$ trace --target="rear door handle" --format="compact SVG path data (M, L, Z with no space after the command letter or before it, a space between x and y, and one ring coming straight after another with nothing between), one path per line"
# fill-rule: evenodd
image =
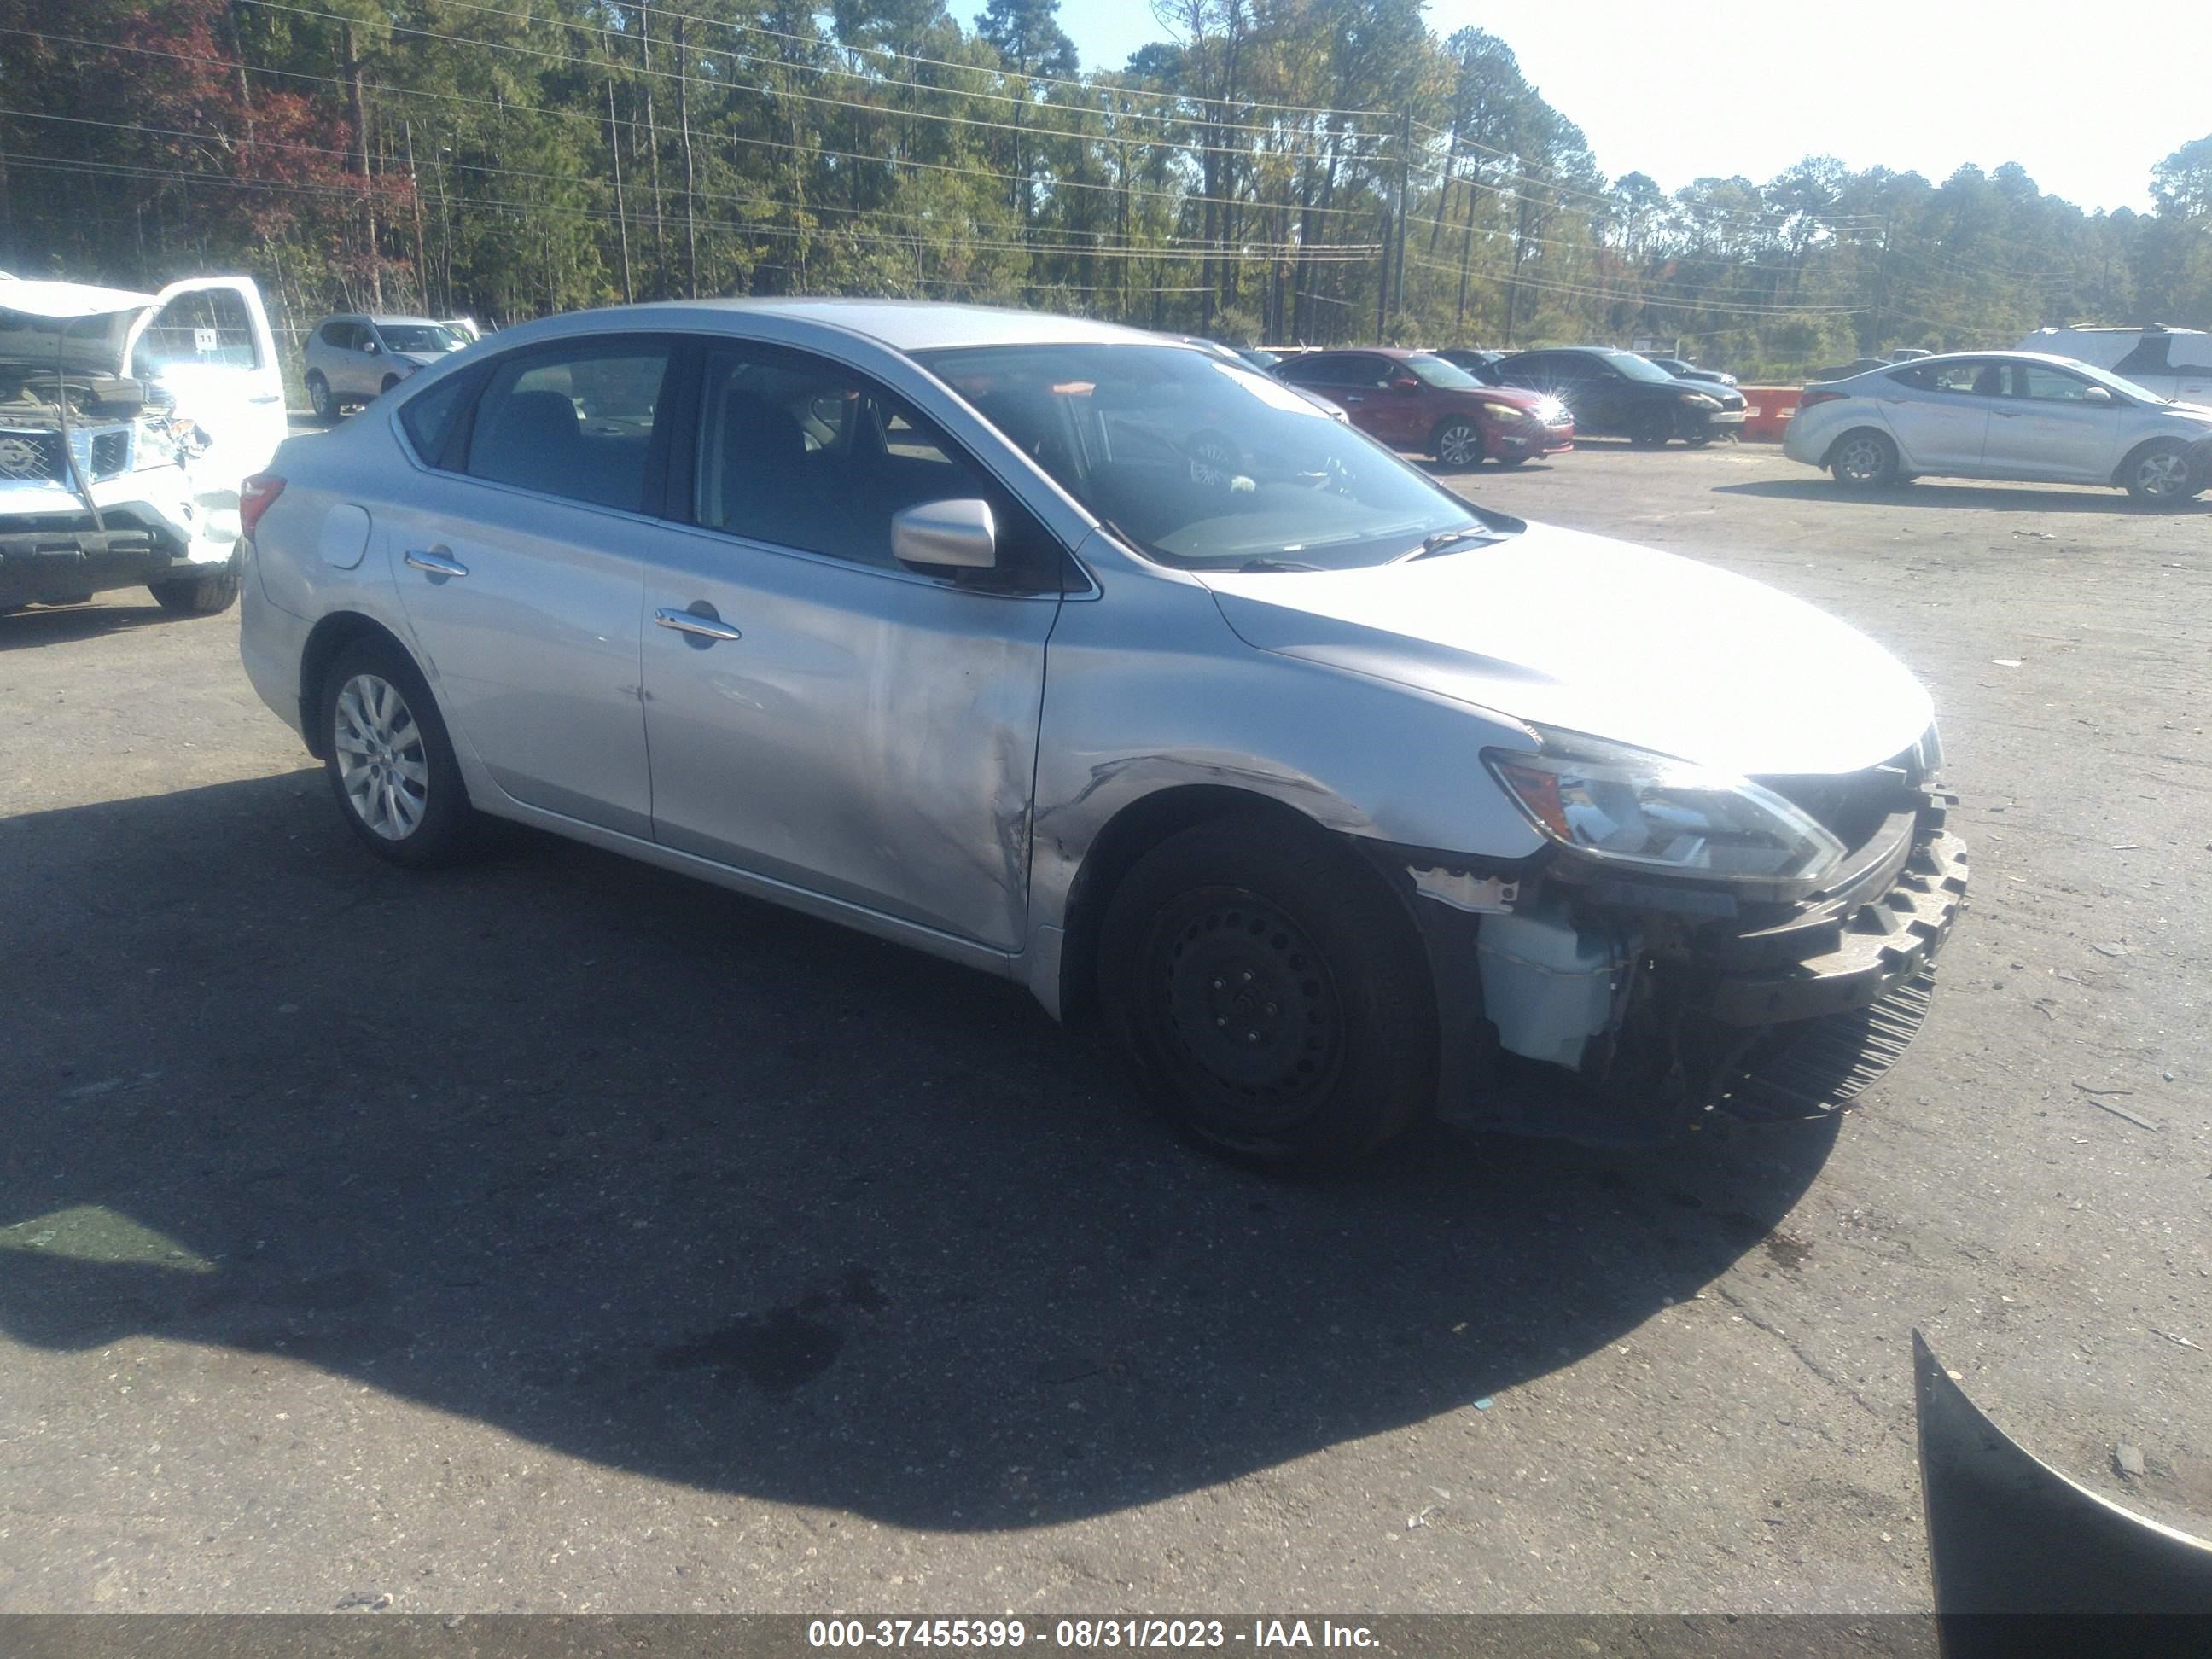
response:
M741 631L712 614L702 615L694 611L663 607L656 610L655 619L657 625L710 641L738 641L743 638Z
M466 577L469 574L468 568L445 552L438 550L410 550L404 554L404 562L409 566L430 574L447 577Z

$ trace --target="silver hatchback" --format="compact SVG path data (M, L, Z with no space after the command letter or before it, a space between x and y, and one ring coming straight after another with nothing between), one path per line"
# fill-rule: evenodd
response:
M242 655L255 687L324 762L338 812L363 847L404 866L461 857L492 817L526 823L1015 979L1056 1015L1097 1014L1175 1120L1212 1146L1267 1160L1328 1161L1373 1146L1427 1110L1535 1132L1643 1139L1693 1122L1711 1098L1817 1115L1847 1085L1746 1085L1739 1061L1761 1032L1820 1029L1823 1054L1917 1019L1927 967L1960 909L1965 866L1933 787L1938 750L1926 692L1880 647L1810 607L1710 566L1476 509L1286 386L1219 355L1107 325L1015 312L890 302L794 301L636 306L519 326L331 434L293 440L247 488ZM1194 410L1232 441L1194 455Z
M419 370L472 343L459 330L426 318L344 313L326 318L312 331L304 353L306 386L314 413L325 421L335 417L345 405L365 403L389 391Z

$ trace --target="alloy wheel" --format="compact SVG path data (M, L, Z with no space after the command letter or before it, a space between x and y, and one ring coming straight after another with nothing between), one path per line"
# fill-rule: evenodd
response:
M1836 455L1836 468L1852 483L1864 484L1879 481L1885 469L1887 459L1880 441L1869 435L1861 435L1847 441Z
M2186 493L2191 471L2187 457L2177 450L2155 450L2140 459L2135 469L2135 480L2141 492L2148 497L2162 501L2176 499Z
M1446 427L1439 435L1438 452L1440 460L1449 466L1460 467L1478 464L1483 456L1480 431L1468 423L1455 422Z
M421 730L398 688L375 674L361 673L346 681L335 702L332 738L342 786L348 803L365 827L384 840L404 841L421 825L428 801L429 765Z

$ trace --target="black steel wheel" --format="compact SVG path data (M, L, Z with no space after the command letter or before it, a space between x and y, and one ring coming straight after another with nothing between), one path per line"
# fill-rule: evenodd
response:
M1101 933L1101 1001L1108 1024L1164 1109L1179 1126L1213 1149L1270 1164L1319 1164L1359 1154L1389 1139L1433 1103L1436 1036L1433 998L1412 926L1381 881L1324 835L1257 814L1213 820L1170 838L1138 861L1112 896Z

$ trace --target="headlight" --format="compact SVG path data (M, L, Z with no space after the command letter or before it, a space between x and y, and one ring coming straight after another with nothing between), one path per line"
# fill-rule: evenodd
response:
M1565 404L1558 398L1547 395L1540 398L1531 411L1534 418L1545 424L1557 424L1568 417L1568 411Z
M1482 758L1521 809L1548 837L1595 860L1710 879L1771 882L1815 882L1841 861L1846 850L1833 835L1792 803L1750 781L1633 748L1573 734L1539 731L1542 746L1536 753L1486 749Z
M1526 417L1527 411L1515 405L1498 402L1482 401L1479 408L1486 416L1494 421L1510 423L1517 422Z
M1705 394L1695 392L1678 393L1677 401L1685 406L1708 410L1717 410L1720 406L1718 400Z

